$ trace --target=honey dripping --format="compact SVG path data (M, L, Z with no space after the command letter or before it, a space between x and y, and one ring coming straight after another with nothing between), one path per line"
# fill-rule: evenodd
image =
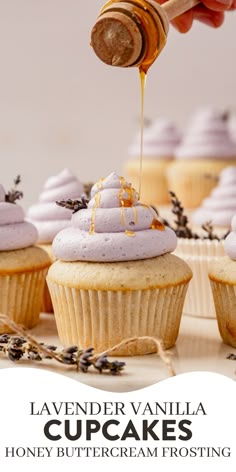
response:
M96 211L99 206L100 202L100 191L102 188L102 180L104 179L101 179L98 184L99 191L96 193L94 199L95 199L95 203L92 209L91 216L91 220L89 232L89 235L94 235L95 231L95 225L96 215Z
M127 185L124 178L122 176L120 179L121 184L121 188L119 192L119 198L121 209L121 222L124 227L126 226L125 209L125 208L129 208L132 207L134 212L134 224L136 223L137 219L137 211L135 207L133 205L133 201L134 189ZM127 229L125 229L125 233L126 235L131 237L135 236L135 232Z
M138 67L139 71L140 87L140 144L139 167L139 185L138 189L139 197L141 200L142 178L143 150L144 121L145 93L146 84L147 78L147 74L148 70L155 60L159 54L162 48L166 41L166 36L164 32L163 27L160 28L160 17L153 11L147 9L147 2L143 0L139 0L139 4L145 9L146 16L143 15L142 20L144 23L144 29L146 30L147 40L147 48L146 53ZM134 5L134 13L137 12L135 3ZM150 9L153 9L152 5ZM162 35L160 31L163 33Z
M143 159L144 106L144 99L147 71L156 59L165 45L168 31L168 19L162 8L156 1L140 0L109 0L102 8L96 23L92 30L91 37L91 44L95 52L100 59L107 64L115 66L128 67L135 66L139 68L141 102L140 125L140 154L139 177L139 185L138 190L140 199L141 197L142 163Z
M144 105L145 95L146 77L146 73L142 70L140 68L139 72L140 80L140 96L141 100L140 119L140 146L139 167L139 185L138 189L139 199L141 199L142 178L142 173L143 153L143 145L144 125Z

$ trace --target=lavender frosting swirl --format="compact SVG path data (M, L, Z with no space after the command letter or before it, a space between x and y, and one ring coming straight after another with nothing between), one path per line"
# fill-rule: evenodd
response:
M203 200L201 207L194 212L192 216L192 220L194 224L201 225L209 221L214 225L224 226L229 227L231 223L232 218L236 212L236 167L230 166L222 171L220 175L220 179L217 187L214 189L209 197Z
M51 243L57 233L61 230L69 226L70 226L71 212L67 209L56 205L56 201L70 198L73 199L79 198L83 192L83 185L68 169L64 169L60 174L50 177L46 182L44 186L43 191L40 195L38 203L30 207L27 214L28 218L36 227L38 231L38 243Z
M232 230L230 233L229 233L224 242L224 248L226 253L232 260L236 260L236 215L233 216L231 224Z
M196 113L189 128L186 133L180 146L176 150L175 156L179 159L193 159L197 158L208 159L236 159L236 145L233 141L230 135L227 122L221 112L211 109L204 109Z
M18 204L9 203L5 201L5 191L2 185L0 183L0 251L7 251L12 250L23 249L34 245L37 239L37 231L34 225L28 222L24 221L24 213L22 208Z
M149 158L154 158L169 159L173 158L174 152L176 148L180 141L180 135L174 123L167 119L163 118L157 120L152 124L148 127L144 129L143 142L143 153L144 157ZM135 157L139 156L140 152L140 136L139 134L129 148L128 152L131 157Z
M105 262L135 260L155 257L172 251L176 248L177 240L175 233L170 229L165 227L158 220L155 212L150 206L139 204L137 192L122 178L113 172L105 179L94 185L91 192L92 197L87 208L74 213L71 220L72 226L58 233L53 242L53 251L56 258L66 261L84 261Z

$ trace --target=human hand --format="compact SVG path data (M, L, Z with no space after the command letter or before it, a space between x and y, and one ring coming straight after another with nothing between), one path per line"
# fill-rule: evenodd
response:
M221 26L224 20L224 12L230 10L236 9L236 0L203 0L200 4L171 21L173 25L179 32L184 33L188 32L191 29L194 19L198 20L207 25L215 28ZM160 5L164 3L168 0L157 0Z

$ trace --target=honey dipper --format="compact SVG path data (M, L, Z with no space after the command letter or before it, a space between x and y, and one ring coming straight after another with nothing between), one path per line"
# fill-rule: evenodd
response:
M175 18L198 4L200 0L170 0L160 6L155 0L109 0L103 7L91 32L91 44L97 56L105 63L114 66L126 67L135 66L146 73L150 66L155 60L165 45L169 27L169 21Z

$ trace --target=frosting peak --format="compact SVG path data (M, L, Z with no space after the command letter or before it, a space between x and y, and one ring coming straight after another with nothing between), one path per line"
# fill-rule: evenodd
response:
M0 183L0 251L7 251L12 250L23 249L33 245L37 239L37 231L35 227L30 223L24 221L24 211L19 205L14 203L10 203L6 201L6 194L3 186Z
M4 187L3 188L2 184L0 184L0 202L5 202L5 198L6 194Z
M40 194L38 203L30 207L28 211L28 217L34 224L37 228L38 232L38 243L51 243L55 236L60 230L69 226L70 225L71 213L68 209L57 206L55 202L59 200L74 199L79 198L83 192L83 184L67 169L65 169L57 175L48 178L44 186L42 193Z
M143 140L143 153L144 157L167 159L172 158L175 150L180 141L180 134L173 122L169 120L164 118L160 118L144 129ZM140 133L135 139L133 143L130 147L128 151L130 156L139 156L140 152Z
M226 253L232 260L236 260L236 215L234 215L231 223L232 230L226 238L224 242L224 248Z
M180 159L193 159L198 158L207 159L211 158L216 159L227 159L232 158L236 159L236 145L231 138L229 131L227 122L223 113L222 113L217 110L206 108L208 109L199 110L193 118L180 146L176 150L175 156Z
M233 216L236 212L236 167L230 166L221 171L219 182L217 187L213 189L209 197L203 200L201 207L199 208L193 213L192 218L194 224L201 225L209 221L214 225L224 226L229 227Z
M172 251L176 248L177 240L175 233L157 220L157 216L153 208L141 204L138 200L138 194L124 178L112 173L106 179L102 179L94 185L91 191L92 198L89 203L87 208L74 213L71 220L72 226L60 232L53 241L53 249L55 256L59 259L67 261L90 261L105 262L135 260L155 257Z

